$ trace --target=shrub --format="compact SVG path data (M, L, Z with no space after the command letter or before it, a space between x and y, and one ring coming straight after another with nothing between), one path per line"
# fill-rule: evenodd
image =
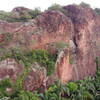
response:
M3 20L9 22L16 22L18 20L16 19L11 17L12 13L11 15L11 12L0 11L0 20Z
M50 75L54 72L55 68L55 64L56 58L50 55L47 51L43 50L34 50L27 52L20 51L17 49L13 49L15 48L11 49L2 56L1 55L0 60L3 60L7 58L12 58L16 60L18 63L20 61L24 63L25 67L27 67L27 68L33 64L34 62L38 62L39 64L47 69L47 74Z
M68 15L68 14L67 10L63 9L62 6L61 6L58 4L54 4L50 6L50 8L49 6L47 10L57 10L61 12L66 15Z
M94 99L93 95L88 92L89 91L84 91L82 94L82 100L94 100Z
M34 50L30 52L25 55L27 58L28 56L28 59L30 63L37 62L42 66L44 66L47 70L47 74L49 75L54 72L54 70L55 62L53 58L52 60L53 56L52 58L49 53L47 51L43 50Z
M76 90L77 92L78 86L77 84L73 82L69 82L67 85L67 86L71 93L75 92Z
M54 4L49 7L48 6L48 10L58 10L62 7L58 4Z
M68 44L65 42L62 41L54 43L55 47L59 50L61 51L62 50L67 47L68 47Z
M22 91L19 92L15 98L11 98L14 100L40 100L40 98L39 98L37 93L34 93L34 94L31 92L22 90Z
M1 11L0 12L0 20L8 20L10 15L10 13L9 12Z
M29 12L29 13L32 19L33 18L34 18L41 14L41 12L40 8L35 8L35 9Z
M100 15L100 8L96 8L94 9L96 13Z
M19 13L19 15L17 14L16 16L16 13L12 12L14 13L10 12L0 11L0 20L2 20L10 22L26 22L30 19L32 19L39 15L41 12L42 11L38 8L33 9L35 10L25 11L21 11L23 12Z
M69 82L65 84L61 84L60 81L55 82L55 83L48 87L48 89L46 91L42 93L34 92L25 91L23 88L23 83L22 83L24 78L27 73L28 70L26 69L29 67L25 67L25 72L17 79L16 83L12 83L10 79L5 79L1 81L0 82L0 99L19 100L100 100L100 66L98 64L98 58L96 58L97 69L97 73L96 73L95 77L92 77L84 78L84 80L80 80L75 82ZM51 71L51 65L53 65L49 62L53 62L53 64L55 60L54 59L47 51L43 50L33 50L29 52L23 52L25 53L20 52L17 50L13 49L12 54L5 57L13 57L19 61L21 61L25 63L27 62L31 64L35 61L39 63L47 68L48 72ZM14 90L10 93L9 93L5 90L8 88L12 88ZM48 64L48 63L50 63L49 67Z
M91 8L91 6L89 4L82 2L80 4L81 7L86 8Z
M67 43L63 41L59 41L57 42L53 42L49 44L48 45L48 50L51 50L52 52L52 48L55 48L57 51L57 53L61 52L61 51L65 49L63 48L67 48L69 46L68 43Z
M7 78L3 80L0 82L0 98L2 98L6 96L10 96L9 92L7 92L7 88L12 88L12 84L13 85L10 79Z
M14 83L13 86L9 79L4 80L0 82L0 98L4 98L5 97L10 98L10 100L99 100L100 98L100 74L96 74L96 77L94 78L88 77L90 78L85 78L84 80L80 80L75 82L67 82L69 83L62 85L64 84L62 84L58 81L56 82L52 85L43 93L32 92L26 91L22 89L16 88L18 86L18 83L17 86ZM12 87L14 90L14 88L18 89L16 91L9 95L6 91L5 93L6 87ZM97 73L100 72L100 68L99 70L98 68Z

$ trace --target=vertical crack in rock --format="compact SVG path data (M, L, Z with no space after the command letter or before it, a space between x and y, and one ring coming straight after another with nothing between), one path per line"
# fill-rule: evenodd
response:
M70 48L72 57L73 57L72 60L73 58L73 62L72 66L75 73L75 77L76 75L75 79L78 80L79 80L79 74L77 66L77 44L75 40L75 38L72 39L74 40L70 40L69 43ZM73 75L73 77L74 77L74 76Z

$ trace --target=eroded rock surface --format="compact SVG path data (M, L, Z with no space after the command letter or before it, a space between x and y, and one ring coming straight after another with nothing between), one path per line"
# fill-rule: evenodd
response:
M11 48L15 46L17 47L29 49L45 49L49 51L49 49L53 49L50 51L55 52L57 48L52 48L48 46L48 45L62 41L67 45L68 43L69 47L68 48L63 50L58 57L56 65L56 74L60 80L64 83L70 80L78 80L88 76L94 76L96 72L96 66L95 59L96 57L100 57L100 16L95 13L91 8L84 8L74 5L71 5L63 7L68 13L67 17L62 13L58 11L47 11L38 16L34 19L29 21L30 22L18 23L14 23L0 22L0 33L5 32L10 32L13 36L13 37L9 43L3 48ZM34 72L34 70L32 69L27 78L28 79L31 77L30 81L26 81L25 85L26 87L25 88L30 90L30 87L34 90L35 87L32 85L35 77L34 73L38 76L38 71ZM36 83L39 79L39 81L43 81L43 78L38 78L43 75L39 75L39 76L36 81ZM0 34L0 43L2 40L2 35ZM42 82L40 82L38 87L36 88L40 87L41 83ZM32 84L29 86L26 84Z
M74 42L75 43L77 48L76 57L75 59L77 59L76 62L77 69L79 73L79 79L80 79L87 76L91 75L92 76L95 74L96 70L96 65L94 61L95 61L95 52L96 54L95 49L96 49L95 46L96 39L95 37L95 33L93 31L94 26L96 25L95 23L96 19L95 21L96 16L94 12L89 8L89 9L77 7L75 6L66 6L68 7L64 7L69 13L70 18L71 18L74 25L74 35L73 33L72 38Z
M31 68L30 71L26 77L24 83L24 89L27 90L33 91L37 89L41 88L45 89L46 87L46 79L47 77L46 70L43 66L42 69L39 64L35 63L34 63Z
M22 64L18 64L14 59L9 58L0 62L0 80L7 78L11 78L11 80L15 82L19 75L21 75L23 72L23 65Z

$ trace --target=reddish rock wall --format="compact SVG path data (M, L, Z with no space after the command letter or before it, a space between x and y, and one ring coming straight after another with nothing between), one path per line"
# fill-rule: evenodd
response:
M56 66L56 73L58 77L63 83L68 81L71 80L77 80L82 79L87 76L94 76L96 71L96 68L95 59L97 56L100 57L100 16L96 15L94 11L92 9L88 8L83 8L78 6L72 5L63 7L68 13L68 15L66 16L60 12L58 11L49 11L45 12L40 15L35 19L25 23L14 23L0 22L0 31L1 33L5 31L5 32L9 32L13 34L13 38L5 48L10 48L14 46L17 47L17 46L23 48L23 47L27 49L46 49L47 44L61 41L65 41L64 42L69 44L69 50L65 51L67 50L65 49L60 59L58 55L58 58ZM71 60L72 64L68 63L70 62L70 57L72 57ZM0 41L2 41L2 37L0 34ZM69 42L72 41L71 43Z

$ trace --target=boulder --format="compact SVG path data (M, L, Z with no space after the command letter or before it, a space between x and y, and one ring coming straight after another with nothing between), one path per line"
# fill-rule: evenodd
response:
M47 78L46 73L46 69L43 67L39 67L41 66L37 63L34 63L31 67L29 72L26 77L23 84L24 84L24 89L26 90L33 91L37 89L44 88L42 89L46 89L46 82Z
M18 64L14 59L8 58L7 59L0 61L0 80L2 80L6 78L9 78L14 82L17 80L18 76L22 74L23 70L23 65L22 64Z

